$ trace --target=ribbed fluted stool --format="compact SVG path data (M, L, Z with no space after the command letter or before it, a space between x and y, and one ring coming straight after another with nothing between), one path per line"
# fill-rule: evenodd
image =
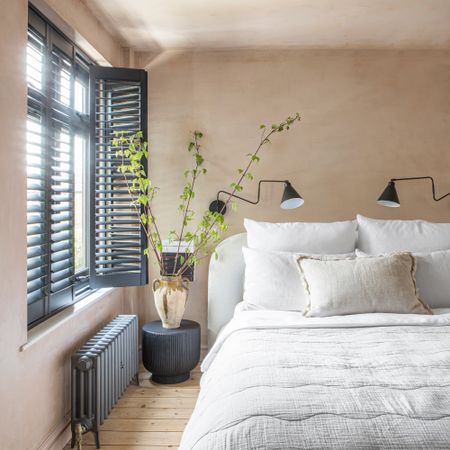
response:
M144 367L152 374L151 378L154 382L162 384L171 384L180 383L190 378L190 371L195 368L199 361L200 357L200 344L201 340L200 325L194 321L186 320L182 320L179 329L167 329L162 327L161 321L154 321L144 325L142 331L142 354Z

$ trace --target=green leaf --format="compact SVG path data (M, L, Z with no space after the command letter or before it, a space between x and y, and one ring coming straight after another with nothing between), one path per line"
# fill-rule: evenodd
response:
M144 194L140 194L138 198L138 201L145 206L148 204L149 200L148 196Z
M266 127L266 125L262 124L260 125L260 129L265 129Z
M204 161L204 160L203 156L198 153L195 154L196 164L199 166L201 166Z

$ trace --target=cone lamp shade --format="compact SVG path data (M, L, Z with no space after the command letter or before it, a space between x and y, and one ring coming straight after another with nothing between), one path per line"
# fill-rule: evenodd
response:
M379 205L387 207L399 207L400 203L398 195L396 190L395 183L394 181L390 181L378 199L377 202Z
M294 209L299 207L304 204L304 199L299 195L289 182L286 182L282 196L280 207L283 209Z

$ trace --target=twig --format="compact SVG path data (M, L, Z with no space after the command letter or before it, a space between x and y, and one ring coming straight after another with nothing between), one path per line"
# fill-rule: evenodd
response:
M130 186L126 172L123 172L124 177L127 187L129 193L135 210L140 224L144 231L146 236L150 243L157 259L161 271L162 269L162 263L159 255L157 251L156 245L151 235L150 227L147 218L147 226L142 221L140 207L138 210L136 197L133 194L133 190ZM124 166L124 156L122 144L121 145L121 150L122 166ZM154 225L156 230L155 223Z
M187 201L185 199L185 209L182 222L181 229L180 233L178 237L178 245L173 267L172 272L174 274L176 270L176 266L178 261L179 253L183 236L187 215L189 211L190 202L192 198L192 193L197 179L199 174L199 165L197 157L196 162L189 194ZM199 154L199 150L200 146L198 142L197 134L198 133L194 132L194 143L196 154Z

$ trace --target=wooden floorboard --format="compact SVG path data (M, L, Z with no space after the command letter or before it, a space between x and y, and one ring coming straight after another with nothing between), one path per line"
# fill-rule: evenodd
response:
M163 432L141 431L101 431L100 438L101 443L107 445L117 445L128 446L130 447L134 445L147 446L153 445L164 446L170 445L175 446L179 444L181 438L182 432L177 432L167 431ZM94 439L92 434L87 434L85 440L86 444L94 444Z
M173 418L167 419L123 419L109 418L102 426L102 431L149 431L156 432L173 431L182 432L187 424L188 420L187 418L183 419L177 419Z
M201 373L198 366L191 374L191 378L183 383L172 385L161 385L154 383L150 380L150 374L141 366L139 377L139 386L131 385L117 403L108 418L101 427L100 440L102 450L165 450L178 448L183 431L191 415L198 396ZM83 438L83 449L90 450L95 448L92 433L87 433ZM70 445L67 445L65 449L69 449Z
M165 446L149 445L144 446L136 445L131 445L133 446L127 445L101 445L101 450L155 450L159 450L178 449L178 445L163 445ZM89 445L85 444L82 449L89 450L96 449L95 445Z

